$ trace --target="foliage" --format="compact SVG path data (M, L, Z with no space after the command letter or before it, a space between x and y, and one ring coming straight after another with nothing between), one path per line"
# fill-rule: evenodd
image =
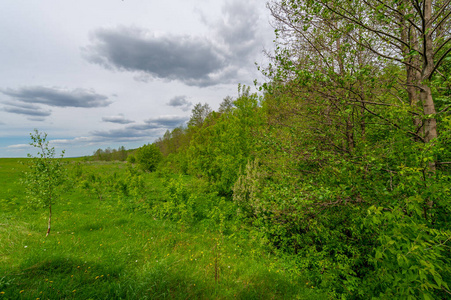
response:
M106 148L105 150L101 149L96 150L90 158L90 159L100 161L123 161L127 160L130 150L127 151L124 146L122 146L117 149Z
M136 157L133 155L129 155L126 160L128 163L134 164L136 161Z
M231 196L232 188L240 169L245 167L248 159L251 158L255 149L255 141L253 137L256 133L255 129L259 127L261 121L258 108L259 102L259 98L257 94L250 94L250 88L238 86L239 97L233 103L234 107L226 110L221 114L213 112L196 134L194 134L187 152L189 164L189 170L193 173L203 176L213 184L216 191L225 196Z
M158 165L162 159L162 155L160 151L156 145L154 144L148 144L139 148L136 152L135 156L136 162L138 165L142 170L151 172L155 171Z

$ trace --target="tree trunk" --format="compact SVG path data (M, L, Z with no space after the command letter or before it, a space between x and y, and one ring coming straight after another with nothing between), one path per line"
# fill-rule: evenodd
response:
M434 115L436 114L435 105L432 97L431 88L427 85L423 85L422 88L421 97L422 99L424 112L426 119L424 122L425 142L427 143L431 141L432 139L437 138L437 131L436 127L437 123ZM433 117L429 117L432 115Z
M50 203L49 208L49 214L48 225L48 229L46 234L46 238L48 236L51 230L51 224L52 208Z

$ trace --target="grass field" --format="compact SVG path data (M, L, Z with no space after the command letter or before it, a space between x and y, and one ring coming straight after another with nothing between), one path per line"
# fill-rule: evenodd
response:
M52 233L46 238L47 210L34 210L27 208L24 198L24 187L19 184L20 173L27 167L18 163L19 159L0 159L0 299L251 299L325 299L300 276L287 272L284 261L269 253L252 234L243 227L240 231L225 234L208 226L183 226L179 223L161 218L157 219L144 211L133 211L120 205L117 197L99 197L99 193L86 191L79 188L68 188L53 209ZM127 171L124 163L72 163L67 168L84 168L81 172L93 174L114 174L114 178ZM164 192L163 179L153 174L145 173L146 202L163 196Z

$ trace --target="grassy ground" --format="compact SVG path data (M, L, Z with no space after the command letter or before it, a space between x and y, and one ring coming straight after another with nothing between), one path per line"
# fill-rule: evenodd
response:
M24 208L23 188L17 181L24 166L18 164L16 159L0 159L0 299L235 299L322 299L315 289L302 279L286 272L282 261L264 251L258 241L245 231L227 236L204 227L186 228L165 220L157 220L147 214L127 211L110 201L100 201L96 196L74 190L65 194L53 210L53 223L51 235L46 238L47 214L45 210L35 211ZM83 167L93 172L121 172L126 168L120 163L99 164L86 162ZM151 191L156 198L162 189L160 179L150 173L146 178L152 187Z

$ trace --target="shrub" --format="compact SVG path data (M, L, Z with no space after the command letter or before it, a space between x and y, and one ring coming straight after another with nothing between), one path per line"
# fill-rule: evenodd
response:
M162 154L157 146L153 144L149 144L143 146L138 149L135 156L136 156L136 162L142 170L151 172L155 171L158 165L162 159Z
M134 155L129 155L127 158L127 162L132 164L136 163L136 159Z

